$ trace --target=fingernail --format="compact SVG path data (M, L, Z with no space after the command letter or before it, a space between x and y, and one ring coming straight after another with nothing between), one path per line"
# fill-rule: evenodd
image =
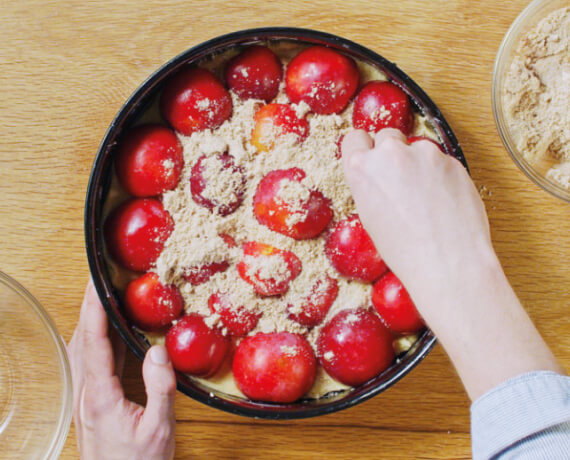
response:
M160 345L156 345L151 348L149 352L151 361L155 364L160 365L168 364L169 360L168 354L165 347Z

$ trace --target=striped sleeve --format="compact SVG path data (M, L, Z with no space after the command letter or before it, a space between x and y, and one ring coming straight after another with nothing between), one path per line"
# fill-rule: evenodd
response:
M486 393L473 403L471 411L472 450L474 460L493 459L537 459L566 460L570 459L570 378L550 371L538 371L525 374L512 378Z

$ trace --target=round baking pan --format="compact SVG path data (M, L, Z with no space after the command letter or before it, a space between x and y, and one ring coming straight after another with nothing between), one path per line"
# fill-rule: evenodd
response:
M111 184L113 158L118 140L123 132L135 123L138 117L149 107L168 79L183 67L231 48L271 42L292 42L301 45L323 45L337 50L355 59L376 67L385 73L386 77L406 91L418 109L428 118L437 134L446 153L454 156L467 168L466 162L458 142L450 127L435 104L417 84L394 64L378 54L353 42L331 34L307 29L289 28L261 28L236 32L215 38L189 49L165 64L145 81L126 102L112 122L102 141L95 159L88 187L85 208L85 234L88 261L95 286L109 317L120 335L137 357L143 358L148 345L145 339L122 314L119 292L113 287L105 258L102 226L103 206ZM177 373L177 386L180 391L205 404L234 414L269 419L294 419L323 415L353 406L374 396L396 383L424 358L435 344L435 337L427 328L409 351L400 356L391 367L374 378L353 389L328 395L316 400L303 400L290 404L274 404L257 402L215 391L194 381L187 375Z

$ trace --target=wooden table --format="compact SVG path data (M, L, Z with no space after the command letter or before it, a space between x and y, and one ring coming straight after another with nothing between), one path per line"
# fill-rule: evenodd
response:
M505 31L527 3L523 0L508 2L457 0L404 0L396 2L315 0L311 1L170 1L147 3L135 1L72 2L68 0L2 1L0 61L0 269L24 283L46 308L67 341L72 335L88 273L83 236L83 202L91 164L102 136L124 101L150 73L176 54L209 38L240 29L265 26L299 26L335 33L375 50L396 63L421 85L440 107L463 146L474 180L481 191L489 214L495 245L510 279L543 336L567 369L570 363L570 263L570 207L532 184L510 160L497 134L491 110L491 81L494 57ZM252 420L215 411L179 394L176 401L177 427L177 458L387 458L470 458L469 401L444 351L438 345L425 361L398 385L374 399L344 412L309 420L277 423ZM124 380L129 396L144 403L139 363L131 355ZM72 427L62 458L76 458L75 435Z

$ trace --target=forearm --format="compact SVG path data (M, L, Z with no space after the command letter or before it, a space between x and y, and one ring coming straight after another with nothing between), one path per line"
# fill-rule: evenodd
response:
M560 373L564 372L529 318L509 283L493 250L490 248L475 255L472 260L467 260L457 273L441 275L441 284L434 284L428 291L415 293L425 319L434 332L452 360L470 397L473 401L490 389L511 377L535 370L550 370Z

